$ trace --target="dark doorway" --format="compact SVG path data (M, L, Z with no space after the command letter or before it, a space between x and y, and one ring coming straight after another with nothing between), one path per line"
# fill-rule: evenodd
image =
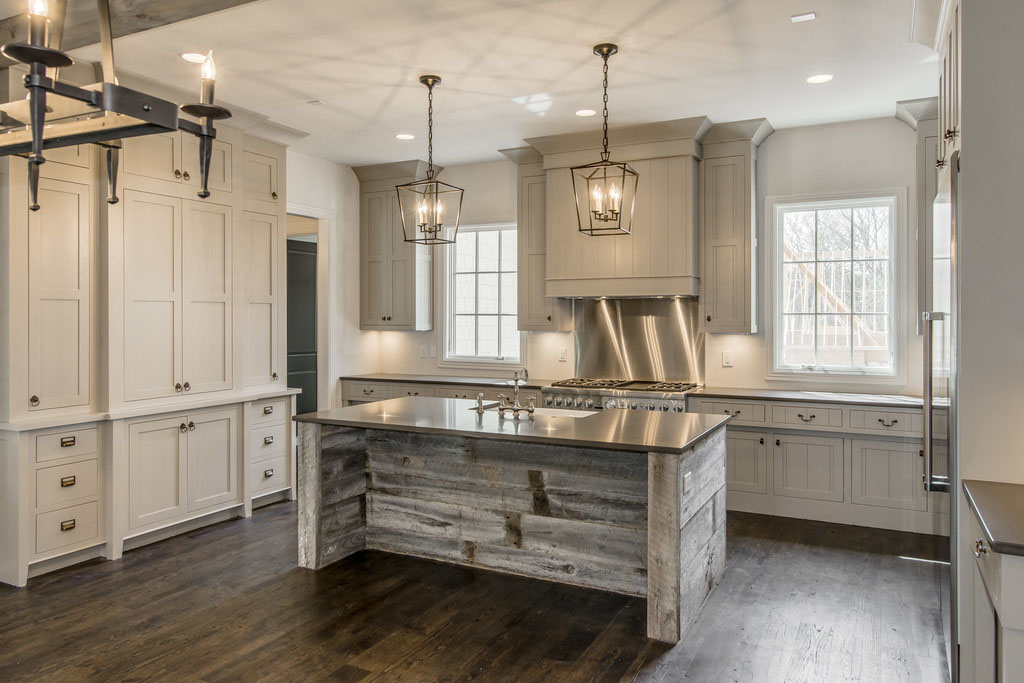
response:
M287 296L288 300L287 323L287 358L288 386L301 389L302 393L297 396L297 414L317 411L317 242L297 239L287 239Z

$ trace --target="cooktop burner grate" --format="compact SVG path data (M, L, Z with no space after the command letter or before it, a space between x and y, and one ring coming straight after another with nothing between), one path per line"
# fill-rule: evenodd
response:
M622 386L629 383L631 380L611 379L585 378L572 378L564 380L556 381L551 384L552 387L581 388L606 389L610 389Z
M679 392L688 391L696 387L696 384L691 382L677 382L669 381L667 382L658 382L646 387L646 390L653 391Z

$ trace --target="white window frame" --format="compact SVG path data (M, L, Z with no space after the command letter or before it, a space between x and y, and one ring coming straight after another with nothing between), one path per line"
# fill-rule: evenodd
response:
M906 385L907 336L905 316L908 266L906 262L907 224L907 188L886 188L872 191L769 197L765 201L766 233L768 244L766 255L770 286L766 304L769 332L767 336L768 370L766 380L878 385ZM784 329L781 312L782 280L782 225L780 220L783 210L820 209L824 207L870 205L879 202L889 203L892 213L892 232L890 238L889 274L891 286L889 296L891 332L893 343L893 369L883 371L875 371L867 369L821 367L808 369L788 367L781 364L781 339Z
M520 331L520 357L515 359L456 356L453 352L455 315L454 290L455 245L450 245L444 249L442 273L442 305L443 327L441 336L442 352L438 361L439 367L476 368L484 369L491 368L517 368L526 366L527 344L526 334ZM517 222L504 221L492 223L480 223L460 226L458 235L462 235L466 233L491 230L518 230ZM520 275L517 268L517 296L518 294L518 279Z

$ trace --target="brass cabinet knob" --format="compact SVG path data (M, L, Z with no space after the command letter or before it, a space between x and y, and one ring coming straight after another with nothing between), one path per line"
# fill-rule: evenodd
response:
M552 321L552 316L550 315L547 316L547 321L550 322Z
M276 381L279 377L278 373L276 372L272 372L271 376L273 381L274 380Z
M180 392L184 389L181 383L176 383L174 386L176 392Z
M187 181L190 180L190 173L189 175L188 171L184 171L182 174L183 179Z
M74 530L76 526L76 519L71 519L60 522L60 529L62 532Z
M179 431L183 433L187 431L188 427L184 422L179 425Z
M277 200L278 198L278 194L275 190L271 193L272 199Z
M706 316L706 321L709 322L712 320L712 317L709 315Z
M764 445L765 441L763 437L762 436L759 440L760 445Z
M387 320L391 322L392 316L388 315L390 316L387 316Z
M40 398L36 395L32 395L29 400L30 405L34 407L39 406L40 402Z
M191 384L187 381L183 384L183 387L184 391L188 392L191 388Z
M381 320L384 321L386 321L386 316L381 316Z
M775 441L775 445L777 446L781 446L781 441L780 439L776 439Z
M180 169L176 169L175 168L174 173L175 178L180 179L182 178L182 173Z
M193 432L196 428L196 424L192 421L191 420L188 424L188 430Z

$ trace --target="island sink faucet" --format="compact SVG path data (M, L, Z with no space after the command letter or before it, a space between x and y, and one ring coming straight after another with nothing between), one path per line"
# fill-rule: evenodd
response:
M531 418L535 411L535 399L531 396L528 401L528 406L521 405L519 400L520 382L526 382L529 378L528 370L524 367L523 369L515 372L513 376L513 401L509 402L507 397L503 394L499 394L499 399L498 412L500 417L504 417L505 411L509 410L512 411L514 419L519 419L519 414L521 411L526 412Z

